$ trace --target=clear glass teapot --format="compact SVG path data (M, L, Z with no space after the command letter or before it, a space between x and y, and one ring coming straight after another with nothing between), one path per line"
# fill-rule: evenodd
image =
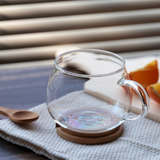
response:
M47 92L47 106L50 114L56 123L62 127L69 130L84 133L98 133L111 130L117 127L122 124L126 120L135 120L141 117L145 117L148 112L149 106L149 99L147 94L145 90L141 85L136 82L129 80L129 77L125 67L125 62L123 58L116 54L111 52L107 51L92 49L81 49L79 50L75 50L63 53L55 59L55 63L48 83ZM139 95L142 105L142 110L140 115L135 115L130 112L133 90Z

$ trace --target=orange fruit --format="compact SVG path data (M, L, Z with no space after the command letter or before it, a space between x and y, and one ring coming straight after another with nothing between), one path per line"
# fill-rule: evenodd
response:
M155 101L160 104L160 83L156 83L156 84L151 85L147 87L147 91L150 97L151 98Z
M146 90L149 85L157 83L159 77L158 64L157 60L155 60L151 62L142 68L136 70L129 73L129 75L130 79L135 81L139 83L140 83Z

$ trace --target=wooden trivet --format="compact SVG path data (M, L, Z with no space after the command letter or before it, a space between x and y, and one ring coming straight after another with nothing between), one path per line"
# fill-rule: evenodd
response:
M61 127L57 125L56 126L57 130L57 134L64 139L68 141L75 142L73 143L86 144L101 144L110 142L115 140L121 136L123 132L124 126L122 123L121 125L110 131L103 132L99 133L82 133L69 130Z

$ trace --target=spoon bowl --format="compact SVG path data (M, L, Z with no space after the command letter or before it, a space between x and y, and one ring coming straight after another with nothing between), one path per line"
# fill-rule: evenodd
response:
M35 119L35 115L36 117L37 119L38 115L38 114L30 111L19 111L15 112L12 116L13 117L20 120L28 120ZM37 117L36 115L37 114Z
M19 110L15 110L2 107L0 107L0 114L1 114L7 117L14 122L18 123L22 123L22 124L26 123L30 123L38 119L39 117L40 116L36 113L31 111Z

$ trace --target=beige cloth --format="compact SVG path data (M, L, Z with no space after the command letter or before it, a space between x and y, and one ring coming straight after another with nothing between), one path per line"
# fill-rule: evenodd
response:
M11 121L7 119L0 121L0 137L6 140L18 145L23 146L32 150L38 154L43 155L53 160L61 159L76 160L116 160L122 160L126 159L133 160L137 159L146 160L160 160L160 135L159 137L160 130L160 126L157 122L144 118L140 120L134 121L124 121L124 132L122 136L115 141L106 144L100 145L83 145L77 144L64 140L57 135L55 127L55 123L49 114L45 103L38 106L31 109L32 111L36 112L41 116L38 120L30 124L22 125L16 124ZM81 91L77 91L67 95L56 101L56 104L58 101L60 108L65 102L69 101L74 103L73 99L79 100L76 98L79 97L85 93ZM158 116L160 112L157 105L157 112L154 116ZM151 100L151 108L154 112L154 106ZM136 62L139 60L137 58Z
M122 136L115 141L106 144L98 145L83 145L77 144L64 140L57 135L54 122L47 110L46 104L42 104L30 110L37 112L40 116L38 120L30 124L23 125L19 125L14 123L7 119L0 121L0 137L6 140L18 145L23 146L32 150L38 154L43 155L53 160L61 159L70 160L122 160L126 159L133 160L137 159L146 160L160 160L160 135L159 137L160 130L160 126L157 122L144 118L140 120L134 121L124 121L124 132ZM74 93L72 93L65 96L59 101L57 100L60 106L64 104L64 101L70 101L70 103L74 103L73 98L76 99L79 97L83 96L84 92L79 91Z

